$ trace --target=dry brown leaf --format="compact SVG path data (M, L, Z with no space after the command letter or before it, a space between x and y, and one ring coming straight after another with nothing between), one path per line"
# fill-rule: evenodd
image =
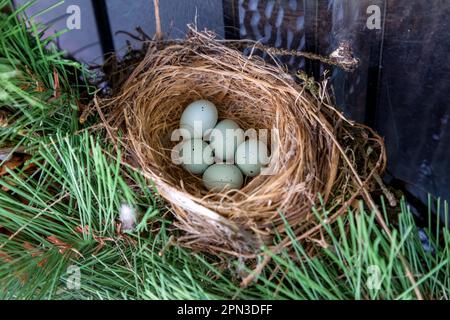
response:
M7 173L7 169L13 170L17 168L23 164L24 162L22 158L18 156L13 156L10 160L3 164L0 168L0 176L2 176L6 174Z
M7 253L0 251L0 260L1 258L4 262L8 263L11 263L12 261L12 259Z
M53 236L48 236L47 239L50 242L60 248L59 251L62 255L63 254L67 251L72 249L72 246L64 242L56 237L57 236L51 235Z

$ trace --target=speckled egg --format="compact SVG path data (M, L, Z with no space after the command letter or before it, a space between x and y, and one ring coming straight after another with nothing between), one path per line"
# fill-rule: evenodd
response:
M243 184L243 177L242 173L237 166L229 164L215 164L206 169L203 175L203 182L206 188L210 191L218 192L241 188Z
M217 122L218 118L218 112L216 106L212 102L205 100L199 100L193 102L186 107L181 116L180 123L180 128L186 130L192 135L189 137L184 136L187 138L200 139L203 137L204 133L211 129L213 129Z
M209 137L210 141L210 144L214 151L216 162L228 162L233 163L235 152L237 148L244 140L244 133L237 123L232 120L226 119L219 122L214 128L211 132Z
M190 172L194 174L202 174L214 161L212 148L205 142L200 139L193 139L191 140L187 140L183 142L180 148L180 156L183 168Z
M246 176L253 177L261 173L261 166L268 164L269 160L268 151L267 145L263 142L259 140L255 139L249 139L238 146L235 156L235 163L241 170Z

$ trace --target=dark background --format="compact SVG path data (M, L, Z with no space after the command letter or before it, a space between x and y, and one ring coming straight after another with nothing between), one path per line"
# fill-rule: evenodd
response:
M406 189L426 203L426 191L446 199L450 199L450 132L450 1L445 0L204 0L160 0L160 10L163 30L169 38L183 37L187 29L186 24L196 21L199 29L207 28L215 31L221 38L251 38L276 47L308 51L327 55L333 51L342 40L350 41L356 54L361 60L361 67L351 74L335 69L330 70L338 105L349 118L373 126L385 139L388 152L389 172L406 183ZM61 36L58 45L79 60L89 64L101 64L103 53L113 50L123 53L128 36L117 32L121 30L133 32L138 25L150 36L155 32L153 0L74 0L66 2L34 19L51 24L48 34L66 28L66 7L74 3L81 8L81 29L69 31ZM283 60L292 70L303 69L319 78L326 67L319 63L288 57ZM366 9L371 5L378 5L381 10L382 29L370 30L366 24L369 15ZM38 1L27 10L30 17L58 1ZM16 6L27 1L16 0Z

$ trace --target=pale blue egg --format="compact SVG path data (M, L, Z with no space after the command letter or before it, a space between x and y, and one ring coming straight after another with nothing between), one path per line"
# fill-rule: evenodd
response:
M237 123L232 120L226 119L219 122L214 128L211 132L209 137L210 141L210 144L214 151L216 161L222 161L226 162L233 163L235 152L237 148L244 140L244 133Z
M235 156L235 163L241 170L246 176L253 177L260 174L262 166L268 164L269 160L268 151L267 145L263 142L259 140L255 139L249 139L238 146Z
M180 148L180 157L182 164L183 168L190 172L194 174L202 174L214 161L212 148L205 142L200 139L191 139L183 142Z
M217 122L218 118L218 112L216 106L212 102L205 100L197 100L188 105L181 115L180 124L180 128L186 130L191 136L187 137L185 134L181 134L186 138L197 139L201 139L205 133L209 130L213 129Z
M242 173L237 166L229 164L215 164L206 169L203 175L203 182L206 188L210 191L216 192L232 190L241 188L243 184L243 177Z

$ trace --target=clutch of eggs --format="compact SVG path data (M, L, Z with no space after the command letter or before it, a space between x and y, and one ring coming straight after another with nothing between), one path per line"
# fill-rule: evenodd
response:
M194 174L202 174L203 184L210 191L217 192L242 188L244 181L243 175L254 177L260 174L262 166L268 163L267 146L264 142L254 139L245 140L244 132L234 120L224 119L218 123L218 112L216 107L212 102L205 100L198 100L189 104L183 112L180 121L180 132L184 140L179 147L179 154L183 168ZM205 140L210 141L209 145Z

